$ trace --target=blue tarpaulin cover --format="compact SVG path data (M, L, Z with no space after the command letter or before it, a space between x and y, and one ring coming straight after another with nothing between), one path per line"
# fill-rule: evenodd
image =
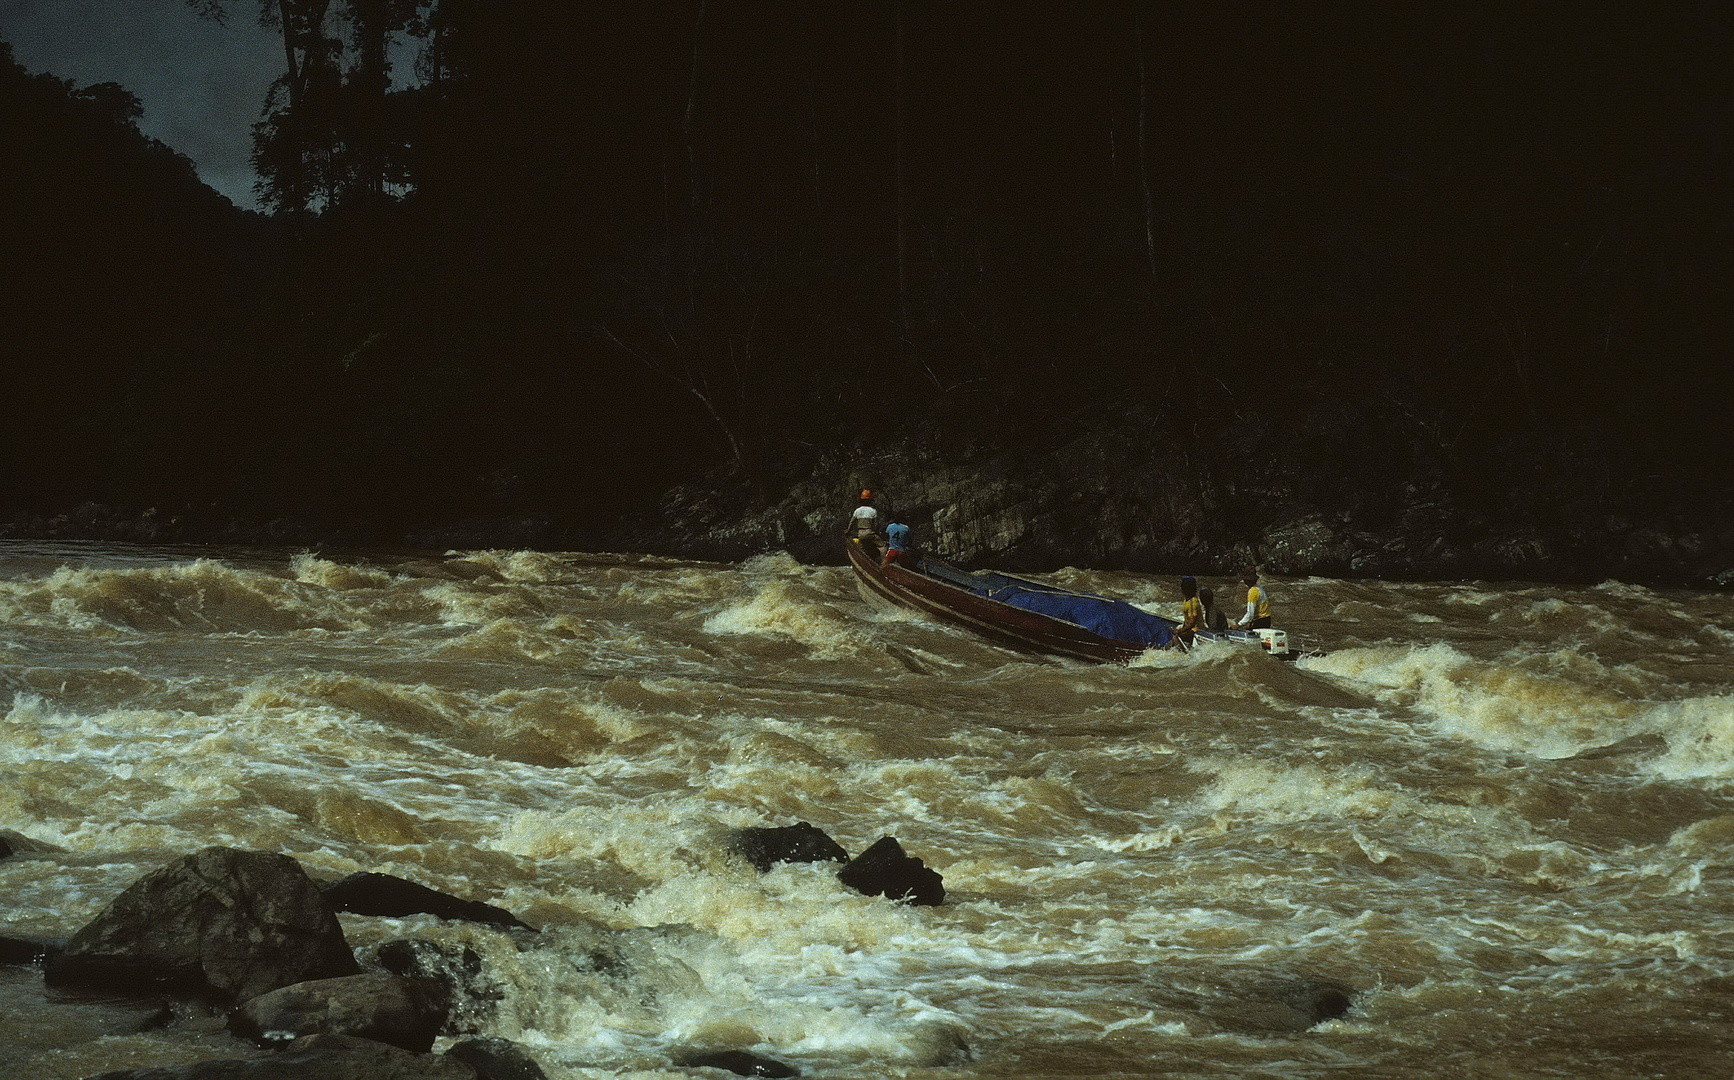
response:
M1123 601L1078 594L1045 592L1013 586L993 591L990 598L1004 603L1076 624L1104 638L1149 646L1166 646L1172 638L1171 624L1166 620L1143 611Z

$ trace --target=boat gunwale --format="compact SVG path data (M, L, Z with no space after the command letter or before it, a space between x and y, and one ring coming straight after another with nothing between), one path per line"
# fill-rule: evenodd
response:
M897 606L920 610L964 625L983 634L1037 652L1057 653L1096 662L1126 662L1145 652L1151 646L1104 637L1068 620L1018 607L974 592L939 577L921 573L895 564L876 566L857 537L846 540L850 562L860 581L874 588L876 593ZM1030 582L1012 575L995 574L1007 580L1031 586L1038 591L1107 600L1095 594ZM985 614L959 610L980 604L992 605L990 610L1005 613L1002 622L989 621ZM944 596L928 596L925 591L936 588L959 597L959 603L947 603ZM898 580L892 570L910 579L908 583ZM1172 625L1174 621L1160 615L1152 616ZM949 562L933 560L955 570Z

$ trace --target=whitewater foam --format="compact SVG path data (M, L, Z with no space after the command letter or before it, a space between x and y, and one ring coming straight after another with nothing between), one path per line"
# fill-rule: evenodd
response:
M467 1020L530 1047L552 1076L662 1075L692 1049L749 1048L828 1076L1043 1074L1409 1072L1415 1045L1529 1074L1605 1071L1608 1002L1651 1071L1712 1075L1727 1055L1702 1018L1721 1006L1734 932L1708 917L1729 903L1727 786L1734 773L1734 668L1714 633L1731 609L1723 594L1324 581L1282 583L1283 622L1329 653L1288 666L1234 651L1154 652L1123 668L1011 654L962 630L863 606L848 571L769 556L738 566L505 551L361 564L319 554L95 562L74 550L58 572L36 552L0 584L2 825L71 850L0 861L7 931L63 937L139 875L186 850L221 842L293 854L320 876L375 869L507 908L543 930L529 937L430 918L342 918L361 953L404 935L473 947L502 992ZM921 910L844 889L832 864L784 864L758 875L727 849L731 829L803 819L855 852L887 834L946 877L947 904ZM1219 1025L1250 989L1305 977L1346 981L1358 991L1350 1017L1300 1037L1245 1034ZM151 1032L56 1055L67 1076L173 1064L177 1036ZM1167 579L1073 570L1068 581L1146 602L1172 602Z

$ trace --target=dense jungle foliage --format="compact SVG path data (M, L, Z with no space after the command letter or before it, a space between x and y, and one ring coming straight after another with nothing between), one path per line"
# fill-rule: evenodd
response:
M208 17L265 20L284 42L285 67L254 132L263 214L239 211L200 184L190 162L138 132L139 101L115 84L81 87L23 70L0 44L0 348L9 371L0 511L51 513L88 500L169 513L341 520L379 537L416 524L532 513L575 522L651 506L670 485L705 475L762 497L822 466L914 438L968 452L1071 437L1105 414L1148 416L1148 444L1202 462L1218 499L1256 528L1272 493L1376 526L1420 500L1471 516L1728 517L1725 366L1734 262L1729 21L1712 6L1032 3L862 4L525 0L194 0Z

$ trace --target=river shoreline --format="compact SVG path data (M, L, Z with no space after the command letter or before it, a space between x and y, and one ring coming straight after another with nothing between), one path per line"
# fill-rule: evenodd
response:
M1249 562L1283 576L1325 576L1414 582L1464 580L1582 584L1618 580L1655 587L1734 588L1734 548L1726 536L1672 535L1619 522L1598 536L1581 529L1545 530L1440 522L1376 530L1359 529L1323 514L1307 514L1263 531L1251 542L1190 534L1174 542L1114 544L1075 526L1055 538L1027 539L1034 525L1029 504L998 485L987 489L985 512L968 525L954 524L964 511L958 502L922 503L906 514L937 552L964 565L1038 573L1071 567L1156 573L1231 574ZM769 507L753 511L730 489L688 486L669 492L661 515L637 514L604 524L563 521L556 515L527 514L464 520L399 530L364 521L329 520L310 515L173 517L90 502L58 514L18 514L0 522L0 540L119 543L157 546L303 548L327 551L384 551L409 556L478 549L606 551L731 563L784 550L806 565L841 565L840 530L825 527L847 515L821 500L792 495Z
M503 509L499 514L404 525L338 513L229 511L220 506L174 512L89 501L61 511L0 511L0 539L182 546L230 546L436 554L452 550L509 549L612 551L725 563L783 550L807 565L842 565L840 538L857 489L871 486L883 514L912 524L919 543L963 565L1032 573L1074 567L1156 573L1231 574L1251 561L1272 574L1408 581L1485 580L1588 584L1611 579L1658 587L1723 588L1734 586L1734 526L1707 520L1698 528L1636 523L1616 513L1563 515L1555 523L1495 522L1453 507L1437 492L1415 491L1394 520L1375 523L1264 492L1273 510L1264 524L1238 528L1203 500L1173 497L1196 489L1180 468L1159 468L1128 481L1124 470L1093 475L1069 470L1032 484L1014 481L1004 468L957 465L887 454L817 470L768 499L734 476L714 477L672 488L655 507L584 521L561 506Z

